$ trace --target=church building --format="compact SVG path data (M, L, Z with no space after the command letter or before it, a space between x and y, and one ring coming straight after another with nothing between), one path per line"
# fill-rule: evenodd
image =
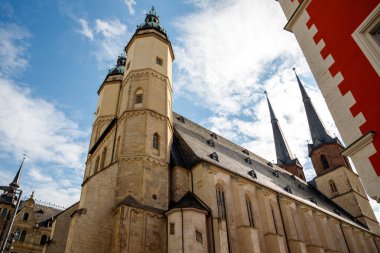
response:
M239 252L270 253L344 253L374 253L380 250L380 228L358 176L352 169L347 158L340 154L344 148L339 140L328 135L299 77L295 76L295 85L299 85L312 138L309 148L309 155L317 175L311 182L306 182L302 164L292 155L268 97L269 114L267 119L272 122L277 160L275 164L176 113L172 109L172 63L174 59L174 52L166 31L162 27L153 7L146 15L145 22L139 26L125 48L125 56L119 56L115 67L110 70L98 91L99 98L93 125L79 205L70 213L70 226L65 247L55 252L78 253L103 253L182 252L235 253Z

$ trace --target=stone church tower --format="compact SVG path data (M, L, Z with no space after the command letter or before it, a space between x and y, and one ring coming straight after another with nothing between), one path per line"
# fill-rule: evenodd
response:
M139 26L125 49L126 57L120 55L116 68L112 68L98 91L99 100L91 138L79 208L72 216L71 227L68 238L66 252L166 252L166 226L164 214L169 204L169 169L170 149L173 133L172 108L172 62L174 58L172 47L165 30L160 27L159 19L153 7L146 16L145 23Z
M372 231L380 232L379 226L364 189L360 180L357 174L353 172L347 158L340 153L345 149L337 137L333 138L328 134L313 105L311 100L297 74L295 73L302 97L312 139L312 143L308 144L309 156L310 157L317 176L314 180L319 191L320 191L351 214L361 222L369 227Z

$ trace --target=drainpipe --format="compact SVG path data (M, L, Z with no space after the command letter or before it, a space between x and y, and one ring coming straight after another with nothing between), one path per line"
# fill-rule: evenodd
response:
M183 220L184 222L183 215L183 210L181 207L181 215L182 223L181 221L182 229L182 253L184 253L184 227Z

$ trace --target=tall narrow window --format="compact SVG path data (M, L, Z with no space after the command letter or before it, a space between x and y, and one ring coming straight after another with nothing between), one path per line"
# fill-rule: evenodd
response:
M247 210L247 214L249 222L249 226L252 227L254 227L254 220L251 206L251 202L248 196L245 196L246 206Z
M116 145L116 149L115 153L116 157L119 155L120 141L120 137L121 139L120 135L117 139Z
M330 167L325 155L321 155L320 158L320 160L324 169L328 169Z
M99 155L96 160L95 165L94 174L98 172L99 168L99 163L100 159Z
M332 180L329 181L329 182L331 190L331 191L335 193L336 191L337 193L337 188L334 181Z
M157 64L162 66L163 64L163 60L161 58L157 57L156 58L156 62Z
M278 234L278 230L276 221L275 214L273 207L271 205L271 212L274 226L275 232L275 234Z
M156 133L153 135L152 146L154 149L159 149L159 137L158 133Z
M27 232L25 231L27 230L23 230L20 236L20 241L23 241L21 242L25 241Z
M106 146L103 150L101 158L100 169L101 170L104 168L105 164L106 157L107 153L107 149Z
M197 230L195 230L196 236L196 241L201 244L203 244L203 236L201 232Z
M23 221L28 221L29 215L29 213L24 213L23 216Z
M135 104L141 104L143 101L143 91L142 89L138 89L135 94Z
M42 235L40 241L40 245L45 245L47 243L47 239L48 239L47 235Z
M223 187L219 185L217 185L216 190L217 205L218 209L218 217L221 219L225 219L226 217L225 197Z
M1 217L3 219L5 219L7 214L7 208L5 208L2 210Z
M169 226L169 231L170 235L174 235L175 233L175 223L170 223Z

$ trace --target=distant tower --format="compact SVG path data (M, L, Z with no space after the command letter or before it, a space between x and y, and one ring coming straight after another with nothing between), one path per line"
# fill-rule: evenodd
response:
M6 235L6 231L9 225L12 213L16 205L17 199L16 190L19 188L20 180L21 173L25 157L24 157L18 170L14 178L10 184L9 183L9 187L6 187L2 190L4 190L3 194L0 195L0 211L1 209L0 216L0 245Z
M360 180L357 174L353 172L347 158L340 154L344 149L338 138L332 138L327 132L314 107L311 100L301 82L296 72L295 73L302 97L308 121L310 131L313 142L308 145L309 155L313 164L317 176L314 180L319 191L323 193L332 200L347 211L361 222L366 225L374 232L380 233L380 228Z
M291 173L296 176L297 176L305 181L305 177L304 173L303 168L298 159L293 157L289 147L283 134L270 102L268 97L267 92L265 92L267 99L271 120L275 145L277 161L277 165Z
M73 216L67 245L66 252L97 252L101 253L116 252L166 252L166 220L163 212L168 211L169 199L169 169L170 151L173 135L172 104L172 62L174 58L172 47L165 30L161 26L154 7L146 15L145 22L138 26L135 33L125 48L126 57L119 57L116 67L111 69L104 82L98 91L99 99L90 145L79 208Z

